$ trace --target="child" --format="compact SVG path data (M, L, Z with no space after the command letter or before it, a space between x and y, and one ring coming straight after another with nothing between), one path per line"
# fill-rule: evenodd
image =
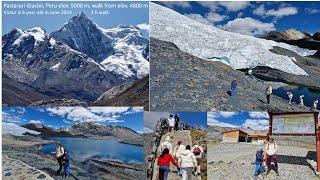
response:
M262 148L258 149L260 150L257 150L256 154L255 165L255 170L253 176L257 176L261 173L264 172L263 157L263 153L264 155Z
M70 171L70 169L69 156L67 151L65 151L65 153L63 161L64 174L62 174L66 177L69 175Z

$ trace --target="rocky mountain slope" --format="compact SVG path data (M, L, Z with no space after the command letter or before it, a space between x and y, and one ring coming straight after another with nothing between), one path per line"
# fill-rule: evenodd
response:
M40 132L42 137L55 136L63 136L90 137L114 137L122 140L129 139L135 139L142 138L141 135L129 128L118 126L112 126L98 125L92 122L89 122L85 123L79 123L67 128L64 128L56 129L45 126L39 123L28 123L22 126L25 128L35 131Z
M178 111L220 111L222 110L229 111L304 111L309 110L306 108L300 108L297 104L289 105L287 101L276 96L272 95L271 100L271 104L266 104L265 90L269 83L246 75L240 71L236 71L231 67L220 62L207 61L196 57L180 50L172 43L150 38L151 58L152 60L150 78L150 109L158 111L167 111L171 109ZM237 78L238 86L238 95L234 97L229 96L230 84L234 78Z
M139 80L132 82L134 83L131 82L114 87L102 94L93 104L93 106L143 106L144 110L148 111L149 109L149 76L145 76L145 77Z
M293 45L308 49L315 50L320 50L320 40L319 35L320 37L320 32L318 32L311 36L310 34L300 32L295 29L288 29L290 30L278 31L274 31L270 32L263 36L262 37L262 38L279 42L282 42Z
M70 19L60 30L49 34L41 28L36 28L25 30L17 28L2 36L2 64L3 75L9 80L17 83L4 83L4 85L8 84L11 86L4 86L5 92L16 89L28 88L40 93L33 99L22 100L17 105L21 105L34 100L45 100L58 98L72 98L88 102L92 102L104 92L113 87L142 77L149 73L149 62L145 58L146 52L145 50L148 45L148 40L143 37L139 29L133 26L122 26L112 29L102 29L86 16L82 13ZM5 103L12 103L8 99Z

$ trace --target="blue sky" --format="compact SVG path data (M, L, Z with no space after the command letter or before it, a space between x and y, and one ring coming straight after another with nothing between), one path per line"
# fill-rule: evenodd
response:
M202 128L207 128L207 113L205 112L144 112L144 122L145 130L148 131L151 129L153 129L157 122L158 120L159 122L160 118L168 118L170 114L176 115L174 114L179 114L180 118L181 121L186 123L195 127Z
M107 9L110 14L104 15L99 15L91 14L92 8L84 8L78 9L70 8L67 10L71 10L72 14L68 15L30 15L26 16L20 15L5 15L4 12L6 10L13 10L4 6L5 3L16 3L14 4L23 3L28 3L27 1L23 2L10 2L2 2L3 13L2 16L2 32L6 33L15 28L29 29L35 27L42 27L49 33L56 30L60 29L63 25L66 22L72 17L76 15L81 12L83 12L91 19L100 26L104 28L112 28L118 26L119 24L132 25L142 25L139 27L147 27L144 25L149 23L149 12L148 8L119 8ZM118 4L120 3L130 5L131 2L108 2L104 1L101 3L112 4ZM90 5L100 3L98 2L92 2L89 1L85 2L80 2L78 3L88 4ZM58 4L63 2L52 2L48 1L44 2L38 1L36 2L42 4L49 3L53 3ZM70 4L75 2L73 0L68 2L64 2L62 3L72 5ZM143 2L138 3L149 5L147 1ZM49 10L47 7L42 10ZM52 10L62 10L57 8ZM25 8L23 10L31 10ZM146 31L143 32L146 33Z
M211 126L229 127L240 128L249 128L255 130L268 130L269 124L269 117L267 112L208 112L208 125Z
M76 123L85 122L89 122L94 121L99 124L104 125L114 125L127 127L141 133L143 130L143 109L136 107L132 108L126 107L90 107L86 108L82 107L60 107L50 108L18 107L8 107L4 106L3 109L2 116L3 122L16 124L20 125L24 125L28 122L36 122L41 123L47 126L55 128L67 127L71 126Z
M159 2L163 5L201 22L234 32L245 34L258 36L267 32L276 30L279 31L294 28L300 31L312 34L316 32L320 31L320 23L318 23L320 18L320 2L292 2L288 1L284 2L250 2L240 1L236 2L228 1L226 2Z

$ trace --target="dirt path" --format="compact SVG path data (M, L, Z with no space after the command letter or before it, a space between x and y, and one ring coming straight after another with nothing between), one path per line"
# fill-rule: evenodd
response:
M220 179L235 179L239 180L250 179L254 179L252 176L254 169L254 165L252 164L254 161L256 150L261 147L264 147L261 145L255 145L243 143L234 143L224 144L220 144L212 145L208 145L208 177ZM290 146L279 146L278 156L278 160L279 172L280 176L276 176L276 174L273 170L265 179L269 180L277 179L281 180L292 179L301 179L312 180L317 179L312 170L308 165L306 159L311 153L308 149ZM256 179L264 179L261 175Z
M184 145L188 145L192 146L192 143L190 134L190 130L180 130L176 132L175 132L172 139L170 139L174 149L175 144L177 144L178 140L181 139L183 140L184 144ZM171 165L170 168L171 171L169 172L168 179L171 180L181 180L182 178L182 177L177 175L176 171L176 167L173 165ZM157 162L155 162L154 167L154 169L153 180L157 180L159 172L158 171L158 167ZM168 133L163 136L162 136L160 144L164 141L165 137L169 136L171 134L169 133ZM193 174L192 179L195 180L201 180L201 176L194 176Z
M54 179L51 176L44 172L40 170L30 166L23 162L15 159L10 158L7 156L3 156L2 159L3 166L3 170L2 179L13 180L32 179L52 180Z

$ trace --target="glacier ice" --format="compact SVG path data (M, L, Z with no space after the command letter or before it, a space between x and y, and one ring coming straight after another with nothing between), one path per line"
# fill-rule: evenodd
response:
M222 57L227 57L230 61L230 66L235 69L250 68L258 66L266 66L286 72L299 75L308 75L305 71L294 63L290 57L276 54L270 51L272 48L277 46L294 52L302 56L314 55L317 51L304 49L294 46L269 40L262 39L251 36L228 32L212 26L203 24L193 20L172 10L151 2L150 7L150 16L151 32L150 36L162 40L174 43L179 49L195 56L206 60L217 61Z

